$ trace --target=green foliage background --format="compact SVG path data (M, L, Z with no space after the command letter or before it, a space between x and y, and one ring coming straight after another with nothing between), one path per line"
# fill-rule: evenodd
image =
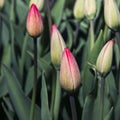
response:
M96 78L94 72L88 62L95 65L96 59L101 49L106 42L107 41L112 38L115 40L114 49L114 54L112 68L110 72L107 76L105 82L105 89L104 120L120 120L120 51L117 42L119 38L120 42L120 28L117 34L112 31L108 28L107 30L107 34L105 34L105 26L103 11L103 1L97 0L97 12L96 16L94 20L95 38L95 44L91 52L89 49L89 41L90 37L89 26L89 21L85 17L80 21L76 20L73 15L74 0L50 0L50 12L48 9L46 1L42 10L41 9L41 13L43 17L44 25L44 32L42 36L38 38L38 76L37 93L37 97L35 109L35 120L50 120L54 119L65 120L71 120L71 112L69 98L69 93L60 88L59 81L59 74L54 68L51 62L50 53L50 45L49 24L50 22L48 18L51 17L52 24L56 24L62 35L65 41L67 46L72 52L76 59L80 69L81 75L81 84L78 90L74 94L76 110L77 110L77 116L79 120L95 120L99 119L99 82ZM26 30L26 19L29 8L29 0L6 0L5 5L0 11L0 120L29 120L30 109L31 103L31 96L33 84L34 75L33 62L33 43L32 39L28 34ZM75 42L75 35L77 28L79 31ZM120 0L116 0L118 6L120 9ZM57 96L57 92L61 92L61 96ZM58 105L59 108L56 112L55 106ZM58 98L58 103L53 102ZM56 92L54 89L52 86L56 86ZM51 97L54 92L55 96Z

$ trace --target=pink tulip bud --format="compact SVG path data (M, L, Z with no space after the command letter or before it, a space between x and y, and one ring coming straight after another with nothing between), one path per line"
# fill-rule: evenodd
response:
M80 82L80 72L76 61L74 57L68 48L65 48L63 52L61 63L60 70L60 83L62 87L66 90L70 91L74 90L79 86Z
M63 51L66 46L62 36L61 35L59 31L56 26L57 25L52 25L51 30L51 49L50 47L51 51L50 49L51 55L51 59L53 64L57 65L61 65L60 64L62 53Z
M113 46L114 42L113 39L109 41L108 41L102 49L98 56L96 64L97 71L103 75L106 75L109 71L111 67L113 54Z
M28 32L30 36L34 37L38 37L43 31L43 23L41 15L39 12L39 11L35 4L32 4L28 13L26 27Z

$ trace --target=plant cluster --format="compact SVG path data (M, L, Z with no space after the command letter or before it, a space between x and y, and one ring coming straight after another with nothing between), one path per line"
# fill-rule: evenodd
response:
M69 0L0 0L0 119L3 120L120 120L120 47L120 0L75 0L77 1Z

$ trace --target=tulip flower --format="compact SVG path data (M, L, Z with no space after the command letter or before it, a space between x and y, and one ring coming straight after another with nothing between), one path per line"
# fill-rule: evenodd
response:
M34 4L32 4L28 13L26 27L28 32L30 36L34 37L38 37L43 31L43 23L41 15L39 12L39 11L36 5Z
M44 0L30 0L29 5L30 7L33 3L34 4L40 9L38 10L42 10L44 4Z
M74 90L79 86L80 82L80 72L76 61L74 57L68 48L65 48L63 52L61 61L60 70L60 83L63 88L68 91L70 91Z
M106 23L108 27L115 31L117 30L120 25L120 15L119 10L116 4L115 0L104 0L104 13L105 23Z
M77 19L81 20L84 16L84 0L76 0L74 7L73 13L76 19Z
M93 20L95 16L96 12L96 0L85 0L85 15L89 20Z
M104 46L98 56L96 64L96 68L99 73L103 75L106 75L110 70L112 62L113 52L113 46L114 42L113 39L109 41L108 41Z
M62 54L63 51L66 46L63 38L60 33L55 24L53 26L52 24L51 31L51 48L50 46L51 57L52 63L56 65L60 65L61 58Z

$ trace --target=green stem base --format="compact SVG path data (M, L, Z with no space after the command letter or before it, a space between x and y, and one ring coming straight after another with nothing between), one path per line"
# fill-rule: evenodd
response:
M34 78L33 87L32 100L30 112L30 120L34 120L34 114L35 108L36 94L37 86L36 88L37 78L37 38L33 38L34 42Z
M100 91L100 120L103 120L104 116L103 118L104 114L104 97L105 85L105 81L104 77L101 77L101 81L99 82L101 82Z
M73 96L70 96L69 100L70 100L71 109L72 115L72 120L77 120L77 114L76 109L75 100Z

